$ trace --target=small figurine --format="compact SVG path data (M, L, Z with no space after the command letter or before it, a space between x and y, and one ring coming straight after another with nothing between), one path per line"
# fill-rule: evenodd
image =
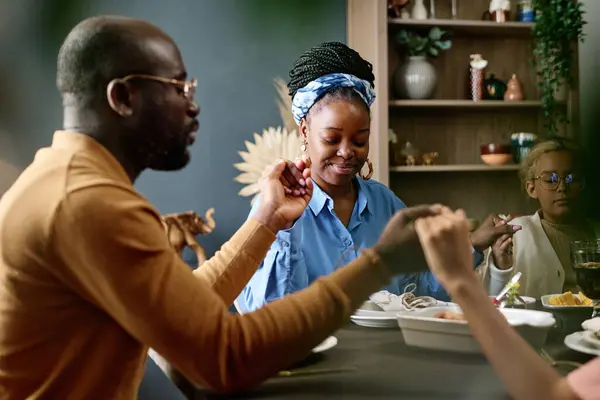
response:
M499 23L503 23L509 21L510 11L510 0L491 0L490 3L489 12L494 20Z
M417 148L413 146L411 142L406 142L404 147L401 151L400 154L403 159L405 165L410 166L414 166L418 164L420 157L420 152Z
M196 213L192 211L182 212L184 213L166 214L161 217L164 228L169 242L178 254L181 254L184 248L188 246L196 253L198 260L198 267L206 260L206 254L196 239L196 235L200 234L204 235L213 231L216 225L212 216L214 213L214 208L210 208L205 215L206 220Z
M484 91L484 69L488 66L488 61L482 58L481 54L473 54L469 56L471 57L470 66L470 81L469 79L470 87L469 85L470 96L473 101L479 101L483 99Z
M410 0L388 0L388 17L393 18L402 18L405 11L407 14L407 11L402 9L409 3Z
M434 165L436 160L439 155L439 153L437 152L431 152L427 153L424 153L422 156L423 164L429 166Z
M484 98L490 100L503 100L506 89L506 84L502 81L495 78L494 74L491 74L489 78L485 80L485 93Z
M524 96L522 90L520 82L517 78L516 74L513 74L511 78L507 84L507 89L504 96L504 101L518 101L523 100Z

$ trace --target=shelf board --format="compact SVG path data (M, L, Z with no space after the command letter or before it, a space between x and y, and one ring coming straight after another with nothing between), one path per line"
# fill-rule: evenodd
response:
M537 108L541 107L541 101L533 100L514 101L492 100L482 100L477 102L470 100L458 100L444 99L442 100L435 99L431 100L389 100L389 107L418 108L500 108Z
M436 26L441 28L450 29L457 33L472 34L487 34L507 36L531 36L532 30L534 24L526 22L513 22L497 23L492 21L474 20L434 19L420 20L393 18L388 18L388 25L410 28L430 28Z
M475 164L467 164L463 165L457 164L455 165L435 165L427 166L423 165L411 166L390 166L390 172L403 172L401 173L410 172L469 172L505 171L516 171L520 168L518 164L497 165Z

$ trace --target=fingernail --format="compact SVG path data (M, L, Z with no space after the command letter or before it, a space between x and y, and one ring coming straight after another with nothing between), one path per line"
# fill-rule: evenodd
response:
M518 231L522 229L522 227L517 225L513 225L513 229L514 231Z
M301 186L305 186L306 184L305 180L302 178L300 180L299 178L299 183Z

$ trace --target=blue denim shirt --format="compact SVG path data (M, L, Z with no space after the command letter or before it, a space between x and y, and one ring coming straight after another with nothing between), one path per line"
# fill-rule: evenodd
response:
M358 257L361 250L375 245L389 220L395 212L407 206L387 187L377 181L356 179L358 187L358 197L347 228L335 214L333 200L316 183L308 207L290 229L280 231L262 263L240 295L237 300L243 312L252 311L270 302L305 288L320 276L327 275ZM384 289L396 294L403 293L406 286L411 283L415 283L417 287L415 295L428 295L444 301L449 300L449 296L433 275L428 271L416 274L399 275ZM258 198L250 214L257 208L260 200Z

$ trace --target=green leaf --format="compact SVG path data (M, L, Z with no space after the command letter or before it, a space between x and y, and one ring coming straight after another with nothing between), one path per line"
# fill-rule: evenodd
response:
M434 57L437 57L439 53L439 51L434 47L430 47L429 50L429 54Z
M443 50L447 50L451 48L452 44L453 43L449 40L444 40L446 41L439 41L437 44L438 47Z
M442 38L443 34L442 30L438 27L432 27L429 32L429 39L433 41L438 40L439 40Z

